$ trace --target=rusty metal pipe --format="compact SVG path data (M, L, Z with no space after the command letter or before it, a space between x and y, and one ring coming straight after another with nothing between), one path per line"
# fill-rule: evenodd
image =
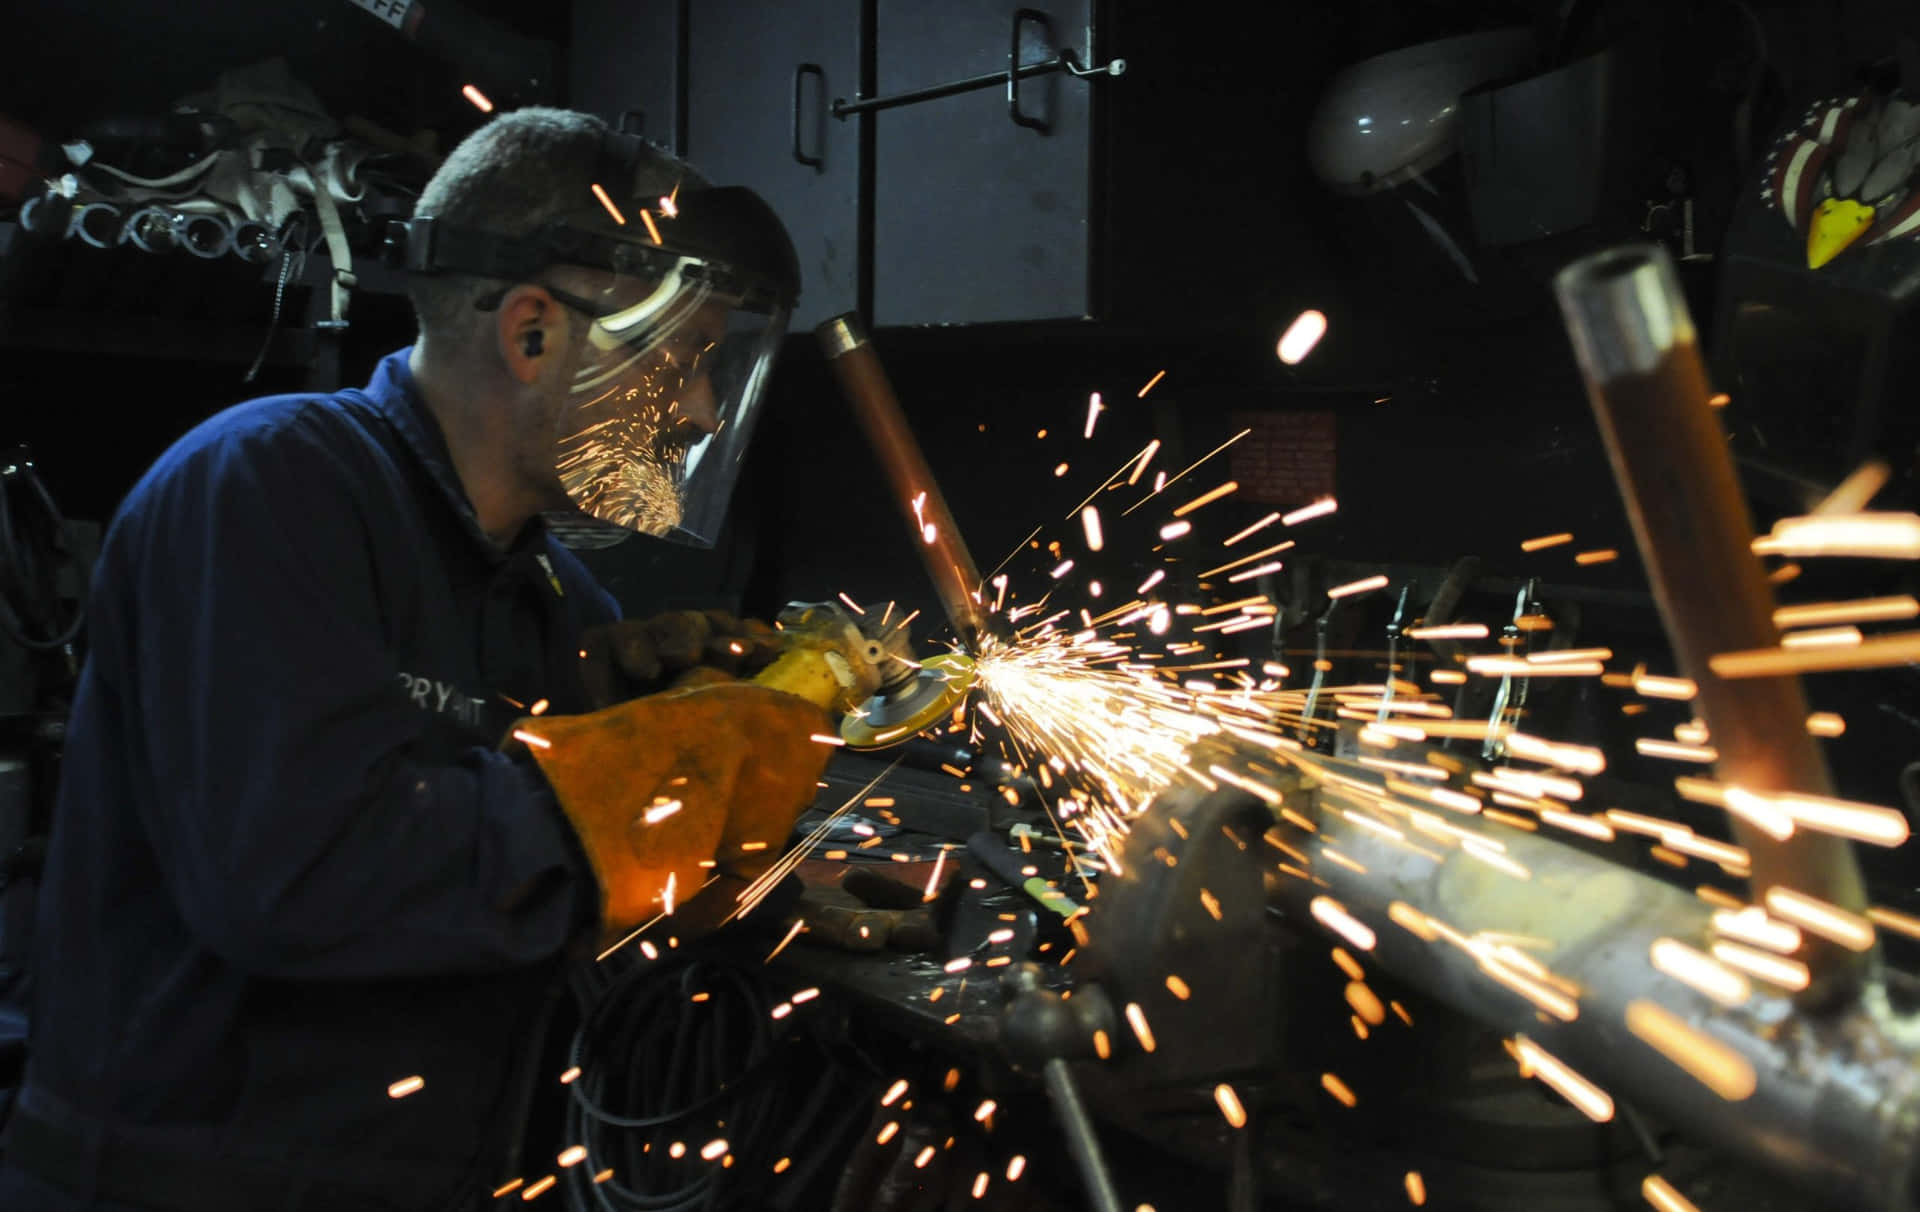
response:
M1804 726L1808 708L1799 681L1791 676L1723 681L1708 665L1716 652L1777 646L1771 589L1749 545L1754 531L1721 425L1714 415L1691 320L1670 259L1657 245L1630 245L1583 257L1556 275L1555 289L1652 589L1683 674L1698 685L1697 706L1717 750L1719 778L1750 791L1831 794L1824 759ZM1735 816L1732 830L1751 854L1754 900L1774 885L1795 889L1855 912L1866 908L1864 885L1847 841L1801 830L1782 841ZM1801 956L1814 977L1799 1001L1806 1007L1834 1005L1858 991L1868 958L1809 935Z
M975 653L990 630L989 616L980 599L982 581L976 565L910 427L866 331L853 314L843 314L815 329L841 388L888 479L888 483L907 522L945 612L967 650ZM924 499L917 513L913 504L924 493Z

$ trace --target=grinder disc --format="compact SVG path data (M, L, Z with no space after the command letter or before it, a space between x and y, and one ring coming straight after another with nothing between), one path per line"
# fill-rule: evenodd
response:
M845 716L839 734L854 749L878 749L902 742L946 716L964 697L974 681L974 661L961 653L946 653L927 658L911 681L893 691L873 696L863 706L863 714Z

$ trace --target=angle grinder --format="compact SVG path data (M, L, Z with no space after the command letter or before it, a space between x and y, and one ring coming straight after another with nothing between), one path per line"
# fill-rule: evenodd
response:
M901 743L943 719L963 702L975 679L973 658L958 652L941 653L922 660L913 657L910 636L904 622L887 623L891 609L876 619L869 613L856 618L837 602L791 603L777 618L788 648L779 661L756 680L833 707L844 714L839 733L850 749L873 750Z

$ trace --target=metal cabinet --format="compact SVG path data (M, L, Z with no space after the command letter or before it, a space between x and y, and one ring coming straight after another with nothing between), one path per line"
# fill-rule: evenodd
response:
M1067 47L1079 65L1097 64L1092 0L1054 0L1038 11L1004 0L657 0L574 0L572 104L616 121L623 111L642 111L644 133L681 153L713 180L756 188L788 224L801 260L804 290L791 328L802 332L835 313L860 309L878 326L952 324L1095 317L1099 227L1094 220L1095 108L1103 85L1056 70L1024 77L1013 109L1004 82L896 105L888 99L1006 70L1016 47L1021 65L1045 64Z
M1097 312L1091 279L1097 230L1092 220L1093 112L1100 84L1055 73L1020 80L1019 114L1027 124L1016 122L1005 87L982 89L875 114L873 320L877 325L928 325L1091 317ZM877 91L883 96L1006 69L1021 5L1000 0L878 0L875 24ZM1041 9L1047 19L1019 21L1020 62L1047 61L1061 47L1072 47L1082 64L1096 63L1090 0L1057 0Z
M789 0L774 6L759 0L702 0L690 7L687 37L688 159L714 181L750 186L767 199L785 222L796 246L802 273L802 295L789 328L799 333L857 306L859 285L858 228L859 146L857 125L827 116L832 97L855 94L858 83L859 0Z
M680 124L678 31L675 5L651 0L573 0L569 62L569 94L572 107L596 114L619 126L623 115L634 115L629 125L662 146L677 149L676 131Z

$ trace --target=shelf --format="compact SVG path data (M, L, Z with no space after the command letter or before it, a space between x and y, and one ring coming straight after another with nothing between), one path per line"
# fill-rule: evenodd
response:
M213 326L180 316L123 316L92 311L10 307L0 303L0 348L43 350L74 353L192 361L252 363L269 331L264 325ZM283 327L274 335L264 366L307 366L315 360L323 335L314 329Z

